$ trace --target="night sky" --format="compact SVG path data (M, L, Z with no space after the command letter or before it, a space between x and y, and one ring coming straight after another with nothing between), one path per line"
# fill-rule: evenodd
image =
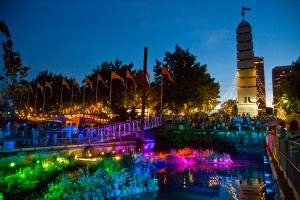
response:
M233 82L236 71L236 28L242 19L241 6L253 8L246 12L245 19L252 27L254 50L254 55L264 57L266 82L267 101L272 103L271 70L276 66L289 65L300 57L300 0L266 0L262 1L254 0L249 1L241 0L211 0L207 1L197 0L165 0L119 0L115 1L93 0L82 1L52 0L0 0L0 20L5 22L9 28L14 45L14 50L20 53L24 65L30 66L28 80L35 78L39 72L46 70L69 77L75 76L79 83L84 79L84 75L92 74L92 69L104 62L114 62L117 58L125 64L133 63L136 69L142 69L144 47L148 46L148 71L151 73L156 59L162 62L166 51L173 52L177 43L182 49L189 49L190 53L197 57L196 61L207 65L208 73L220 83L222 102L230 98L236 99L236 86ZM0 33L0 42L4 41L4 35ZM3 68L3 62L1 58L0 67ZM0 53L4 53L2 47Z

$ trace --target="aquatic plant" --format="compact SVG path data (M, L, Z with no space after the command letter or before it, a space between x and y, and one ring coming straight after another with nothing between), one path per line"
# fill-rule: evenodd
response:
M81 200L82 199L104 199L103 188L105 187L101 187L101 186L106 184L102 178L102 171L101 169L92 174L89 173L89 170L88 165L86 170L87 171L85 171L80 168L79 169L82 174L80 178L79 178L74 182L73 183L71 188L65 188L69 190L67 190L63 197L67 199Z
M124 160L118 161L111 158L103 159L102 165L99 165L99 167L94 173L90 173L89 167L87 166L86 170L79 168L81 174L75 181L70 179L70 177L61 178L56 184L53 183L49 184L49 194L45 194L44 199L51 199L107 199L138 194L146 192L153 192L158 190L158 179L152 178L150 172L152 164L148 159L143 158L141 154L133 154L131 155L126 155ZM56 190L59 186L60 190ZM124 164L123 161L127 161Z
M234 162L231 159L229 154L216 152L212 149L208 149L204 150L200 149L199 151L186 147L183 149L179 149L178 151L174 150L171 151L171 154L167 155L166 160L167 163L176 165L181 164L197 162L209 162L213 163L217 162L226 163L230 163Z

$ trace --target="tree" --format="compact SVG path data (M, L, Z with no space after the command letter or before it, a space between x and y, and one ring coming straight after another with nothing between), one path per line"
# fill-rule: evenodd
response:
M299 112L300 110L300 89L299 91L300 85L300 56L297 61L292 63L292 73L286 76L280 83L278 90L278 99L282 99L282 107L288 115L289 114L295 112Z
M3 88L3 93L8 97L13 99L16 104L17 101L17 106L22 100L22 96L27 92L22 89L22 82L25 78L27 75L27 73L30 68L22 65L20 53L13 50L13 42L11 38L11 36L5 23L0 21L0 29L2 33L6 36L6 41L2 43L3 48L4 52L3 56L4 66L3 70L5 77L3 80L6 84L6 87Z
M187 112L191 112L191 108L200 108L201 110L203 104L205 105L210 104L207 102L211 102L214 104L218 103L215 99L219 98L219 92L220 86L218 82L215 82L215 79L210 76L206 69L207 65L200 65L200 63L196 62L196 57L190 53L188 49L186 50L181 49L177 44L173 53L169 52L166 52L163 62L156 61L156 65L154 67L155 76L154 81L154 86L158 92L161 86L162 75L162 64L167 67L169 72L171 76L174 80L176 84L173 83L164 79L163 86L163 99L164 105L166 105L176 113L177 113L185 107L187 107Z

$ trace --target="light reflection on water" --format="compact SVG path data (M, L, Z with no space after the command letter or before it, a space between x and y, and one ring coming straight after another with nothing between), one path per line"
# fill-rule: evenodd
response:
M258 160L254 161L248 160L236 160L234 164L228 165L218 164L220 165L207 164L198 164L187 166L177 166L167 167L159 170L157 174L155 174L159 182L159 189L157 197L154 199L161 200L169 199L174 200L180 199L189 200L199 199L230 200L235 200L239 198L239 188L242 183L250 184L256 181L263 181L263 164Z

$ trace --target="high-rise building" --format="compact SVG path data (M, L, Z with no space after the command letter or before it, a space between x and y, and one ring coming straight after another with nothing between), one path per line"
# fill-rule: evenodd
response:
M278 99L277 94L278 94L277 89L279 86L281 81L284 77L292 72L292 66L290 65L286 66L276 66L276 67L272 69L272 77L273 95L273 101L274 109L278 108L277 107L278 102L279 104L280 99Z
M264 64L264 58L262 57L255 57L254 59L254 63L256 70L256 75L257 91L257 95L258 100L257 102L258 108L258 112L260 115L264 114L262 115L266 114L266 96L265 83Z
M252 29L249 23L244 20L244 17L238 26L236 30L237 38L237 107L239 115L243 115L248 113L252 116L257 116L258 114L257 98L256 75L256 69L254 63L254 57L252 37ZM243 17L245 12L242 12Z

